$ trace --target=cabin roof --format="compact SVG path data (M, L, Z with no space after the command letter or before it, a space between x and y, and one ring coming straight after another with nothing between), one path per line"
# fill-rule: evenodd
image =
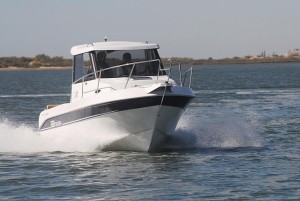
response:
M143 42L137 42L119 41L111 41L107 42L99 42L87 44L80 45L74 46L71 49L71 54L74 55L82 54L83 53L98 50L96 51L101 51L101 50L105 51L110 50L129 50L148 49L159 49L159 45L158 44Z

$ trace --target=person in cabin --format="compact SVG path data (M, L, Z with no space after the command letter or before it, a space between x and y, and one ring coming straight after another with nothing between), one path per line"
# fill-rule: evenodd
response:
M96 60L96 68L98 78L99 76L99 71L105 69L109 67L108 63L106 61L106 52L102 51L100 51L97 53ZM111 72L110 70L106 70L101 72L101 77L111 77Z
M129 76L131 71L134 66L133 64L129 65L125 65L128 64L129 64L133 62L132 59L131 54L127 52L123 54L123 60L121 64L122 65L124 65L123 69L124 73L124 75L125 75ZM136 75L136 70L134 67L132 74L132 75Z

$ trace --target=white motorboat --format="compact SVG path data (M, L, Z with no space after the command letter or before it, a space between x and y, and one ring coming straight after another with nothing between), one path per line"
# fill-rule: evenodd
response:
M74 57L72 82L70 102L59 105L48 105L45 110L40 113L39 122L39 131L42 135L57 133L60 135L68 134L70 138L74 135L81 136L83 140L90 136L101 136L101 139L110 139L102 149L109 150L127 150L152 152L159 151L161 147L168 137L173 135L178 122L182 114L194 97L194 93L190 87L192 75L192 67L189 67L185 72L181 72L181 66L177 73L180 81L177 85L170 75L172 63L169 68L164 68L158 53L159 45L139 42L105 42L80 45L72 47L71 53ZM113 130L114 138L111 138L110 130Z

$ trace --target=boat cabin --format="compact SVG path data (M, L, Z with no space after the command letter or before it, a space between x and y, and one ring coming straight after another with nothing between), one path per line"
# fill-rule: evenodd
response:
M152 44L135 42L100 42L98 43L75 46L71 49L71 53L74 55L73 70L73 84L79 83L99 78L111 78L139 76L156 76L160 74L165 74L159 70L163 68L157 49L160 47L156 44Z

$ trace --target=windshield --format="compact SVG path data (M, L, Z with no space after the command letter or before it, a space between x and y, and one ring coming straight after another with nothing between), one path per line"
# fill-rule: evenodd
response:
M90 80L100 76L100 70L101 72L101 78L105 78L128 77L129 75L136 76L150 76L165 75L164 71L159 71L160 68L163 69L162 63L160 62L160 58L158 54L157 49L148 49L146 50L142 49L140 50L121 50L115 51L111 50L105 51L94 51L78 55L75 55L74 59L73 78L73 82L79 83L80 82ZM112 68L115 66L120 66L116 68Z
M96 70L102 70L111 67L120 65L124 65L124 67L116 69L106 70L103 71L103 75L100 77L113 77L128 76L132 69L132 75L147 76L154 76L158 75L158 72L160 63L160 59L158 53L156 49L150 49L146 50L130 50L108 51L95 51L96 59ZM135 65L129 65L135 62L143 62ZM161 63L161 68L163 68L162 65ZM155 60L157 61L150 61ZM123 72L116 72L121 71Z

